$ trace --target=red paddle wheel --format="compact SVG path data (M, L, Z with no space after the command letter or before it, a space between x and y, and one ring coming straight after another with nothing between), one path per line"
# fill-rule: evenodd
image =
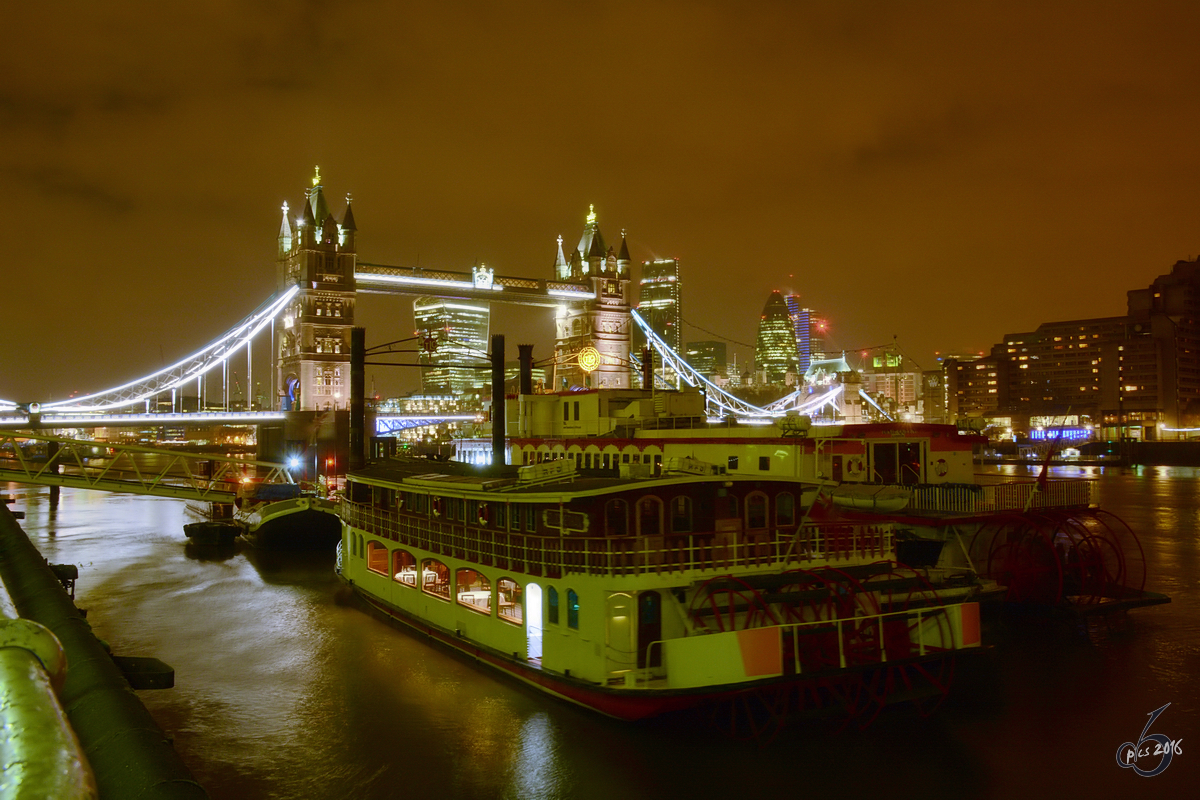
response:
M879 668L870 672L864 683L864 706L860 712L859 727L867 727L885 705L908 702L923 716L928 716L945 700L953 679L955 663L954 634L951 620L938 594L923 573L896 562L880 562L881 570L860 582L875 607L874 614L886 615L871 618L866 626L876 642L874 656Z
M785 658L791 671L801 674L841 669L862 662L862 651L873 646L860 618L868 612L863 604L863 588L856 578L837 568L827 568L819 571L798 569L784 572L779 590L768 595L776 616L784 624L799 623L785 630Z
M742 630L779 624L759 591L740 579L728 575L713 577L701 585L694 595L688 612L696 627L711 632L721 632Z
M1007 588L1006 601L1051 606L1060 604L1089 605L1141 595L1145 585L1145 557L1139 541L1127 524L1111 513L1096 509L1055 510L999 515L981 526L972 540L971 557L980 573Z
M763 581L761 589L731 575L710 579L693 596L688 612L697 627L716 633L779 625L784 657L784 680L723 696L710 705L710 722L734 737L764 741L774 737L792 712L830 720L838 731L852 722L864 729L886 704L911 701L922 715L930 713L946 697L953 674L953 635L950 622L934 589L922 573L895 562L881 562L870 567L862 579L840 569L793 570Z

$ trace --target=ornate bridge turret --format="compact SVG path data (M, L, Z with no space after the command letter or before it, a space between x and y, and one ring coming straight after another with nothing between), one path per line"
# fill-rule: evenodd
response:
M349 194L341 223L335 220L326 202L318 168L306 195L302 213L290 220L285 202L279 237L278 285L280 290L296 285L300 290L279 316L276 368L276 384L280 410L320 410L349 408L349 384L350 332L354 325L356 248L356 229Z
M593 295L590 299L563 301L556 315L556 355L553 388L559 391L574 386L597 388L630 388L630 347L631 327L629 290L631 262L623 231L619 254L611 246L606 249L597 223L593 205L587 216L583 235L568 260L563 253L561 236L554 268L555 277L569 282L590 284Z

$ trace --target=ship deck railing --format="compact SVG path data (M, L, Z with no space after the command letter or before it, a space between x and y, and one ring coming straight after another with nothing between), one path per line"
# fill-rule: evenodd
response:
M1092 504L1093 481L1086 479L1056 479L1040 483L1035 480L1010 481L968 484L925 484L901 487L912 491L912 498L906 510L924 513L945 513L974 515L1005 511L1023 511L1029 509L1068 508L1086 508Z
M889 559L896 555L892 523L806 523L791 528L744 532L703 532L604 537L574 535L554 536L517 532L387 511L365 504L343 501L339 512L346 523L396 544L476 564L535 576L558 577L571 574L622 576L694 573L716 574L740 569L807 568L824 565L843 567Z
M647 666L610 671L609 684L621 683L630 688L686 688L699 682L700 675L676 674L671 665L704 662L706 671L720 668L720 654L740 651L747 631L754 631L756 667L765 675L827 674L874 667L891 663L944 657L964 649L980 646L979 609L976 600L823 620L795 622L655 641L649 645L643 658Z

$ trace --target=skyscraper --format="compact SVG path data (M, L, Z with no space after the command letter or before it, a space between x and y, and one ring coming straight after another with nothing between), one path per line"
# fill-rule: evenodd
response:
M319 168L306 195L303 210L297 218L289 220L286 202L278 237L277 285L280 290L296 285L300 290L286 309L281 310L282 329L278 337L276 384L280 410L320 410L349 408L349 390L350 331L353 327L356 290L356 227L348 194L341 224L335 220L324 197Z
M689 364L696 370L703 375L710 378L715 375L726 375L727 363L727 351L725 342L717 341L688 342L686 357Z
M775 289L767 300L762 313L756 345L755 370L769 383L782 382L788 372L797 373L798 362L795 332L790 318L787 304L779 291Z
M422 366L422 391L426 394L447 393L461 393L486 383L488 371L487 367L490 308L486 302L428 297L421 297L414 301L414 318L421 349L419 360Z
M795 338L797 353L797 368L800 375L805 374L813 361L823 359L825 355L825 344L824 340L825 326L824 320L817 317L816 312L801 305L800 296L793 294L786 297L786 303Z
M682 342L679 263L678 259L658 259L643 262L637 310L653 330L676 353L682 353ZM635 345L642 346L645 340L635 336Z

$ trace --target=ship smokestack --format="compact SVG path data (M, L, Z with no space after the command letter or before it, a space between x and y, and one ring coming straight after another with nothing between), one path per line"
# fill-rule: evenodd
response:
M366 461L365 379L365 327L352 327L351 334L349 434L349 469L354 470L363 467Z
M505 337L501 334L494 334L491 339L492 395L492 467L498 469L505 464L506 434L505 427L505 382L504 375L505 353Z
M533 344L518 344L519 372L519 395L528 395L532 394L532 378L533 358L532 354Z

